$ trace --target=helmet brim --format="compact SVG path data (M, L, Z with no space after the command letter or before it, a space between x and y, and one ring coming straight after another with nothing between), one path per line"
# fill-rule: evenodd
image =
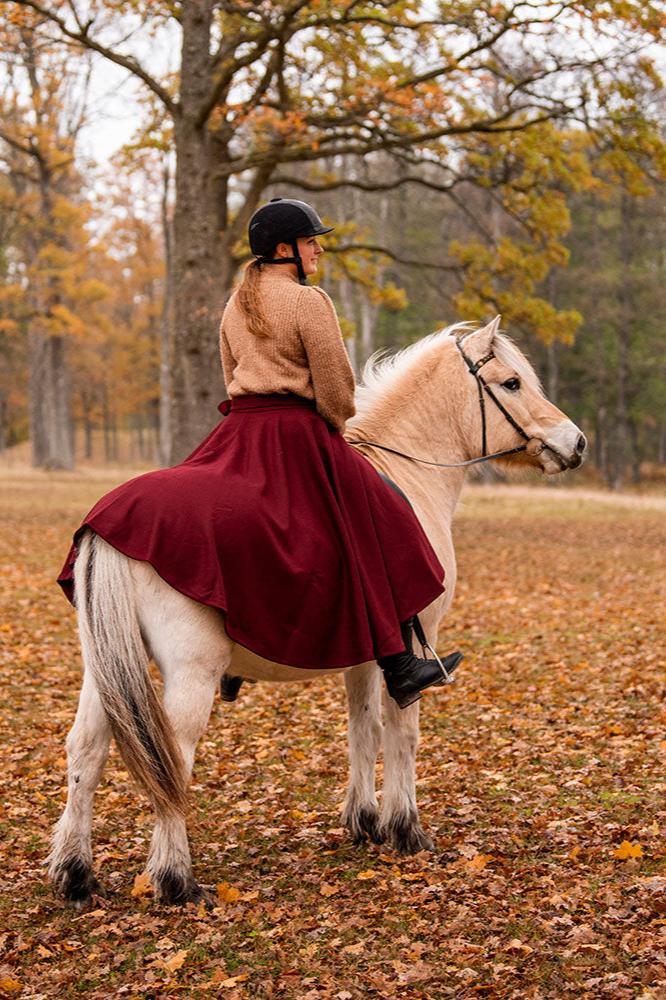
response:
M314 228L314 227L306 232L307 233L300 234L295 237L296 239L308 237L313 236L323 235L330 232L334 230L334 227L327 227L321 226L323 227Z

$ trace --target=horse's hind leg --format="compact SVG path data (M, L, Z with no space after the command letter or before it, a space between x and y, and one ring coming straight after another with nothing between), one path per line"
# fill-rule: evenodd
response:
M68 765L68 795L66 807L54 830L52 850L48 860L49 873L57 890L78 909L89 903L93 894L102 891L92 871L91 829L94 793L101 776L107 758L110 740L110 729L91 675L85 671L76 718L66 742Z
M205 730L221 675L228 665L231 657L232 645L223 629L222 615L212 609L195 603L168 587L144 564L134 573L141 573L141 609L142 631L164 681L164 707L182 756L185 784L189 784L197 744ZM179 812L156 807L156 819L147 866L147 870L158 897L165 903L182 904L208 898L206 892L196 881L193 875L185 818Z
M433 849L433 842L420 825L416 800L415 769L419 732L419 702L415 703L402 711L384 689L384 779L380 829L387 842L401 854L412 854L422 850Z
M379 688L381 681L380 672L375 663L357 666L345 672L345 682L347 693L349 724L348 734L350 767L350 777L341 820L350 833L355 843L359 843L368 838L378 844L382 839L379 831L378 810L375 788L375 768L382 737L381 708Z

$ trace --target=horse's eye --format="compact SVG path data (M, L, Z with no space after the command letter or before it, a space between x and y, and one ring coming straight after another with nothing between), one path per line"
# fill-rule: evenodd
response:
M520 379L516 377L509 379L503 383L502 382L502 387L512 392L518 391L520 389L521 385Z

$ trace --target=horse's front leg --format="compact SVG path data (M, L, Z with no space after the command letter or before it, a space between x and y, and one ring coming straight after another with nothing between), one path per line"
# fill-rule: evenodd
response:
M376 843L382 843L382 838L379 830L378 809L375 787L375 769L382 736L380 689L381 676L375 663L359 665L345 672L345 682L347 693L349 726L348 735L350 766L350 777L341 820L350 833L355 843L359 843L368 838Z
M111 732L90 672L85 670L75 722L66 740L68 767L68 794L66 807L54 830L51 853L48 859L49 874L57 890L79 910L87 905L94 894L102 891L92 869L91 831L94 793L100 779L108 754Z
M381 835L400 854L412 854L433 848L433 842L420 825L416 800L415 774L416 754L419 736L419 701L402 710L384 689L384 778L380 827Z

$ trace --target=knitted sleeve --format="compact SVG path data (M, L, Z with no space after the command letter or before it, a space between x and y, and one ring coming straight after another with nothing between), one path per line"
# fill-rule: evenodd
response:
M228 389L233 376L233 372L236 366L236 362L233 357L224 329L224 313L222 319L220 326L219 340L220 346L220 354L223 371L225 385Z
M333 302L325 292L316 286L304 286L300 293L297 310L299 332L308 360L317 410L325 419L340 431L344 430L345 421L355 414L354 392L355 388L355 378L344 343Z

